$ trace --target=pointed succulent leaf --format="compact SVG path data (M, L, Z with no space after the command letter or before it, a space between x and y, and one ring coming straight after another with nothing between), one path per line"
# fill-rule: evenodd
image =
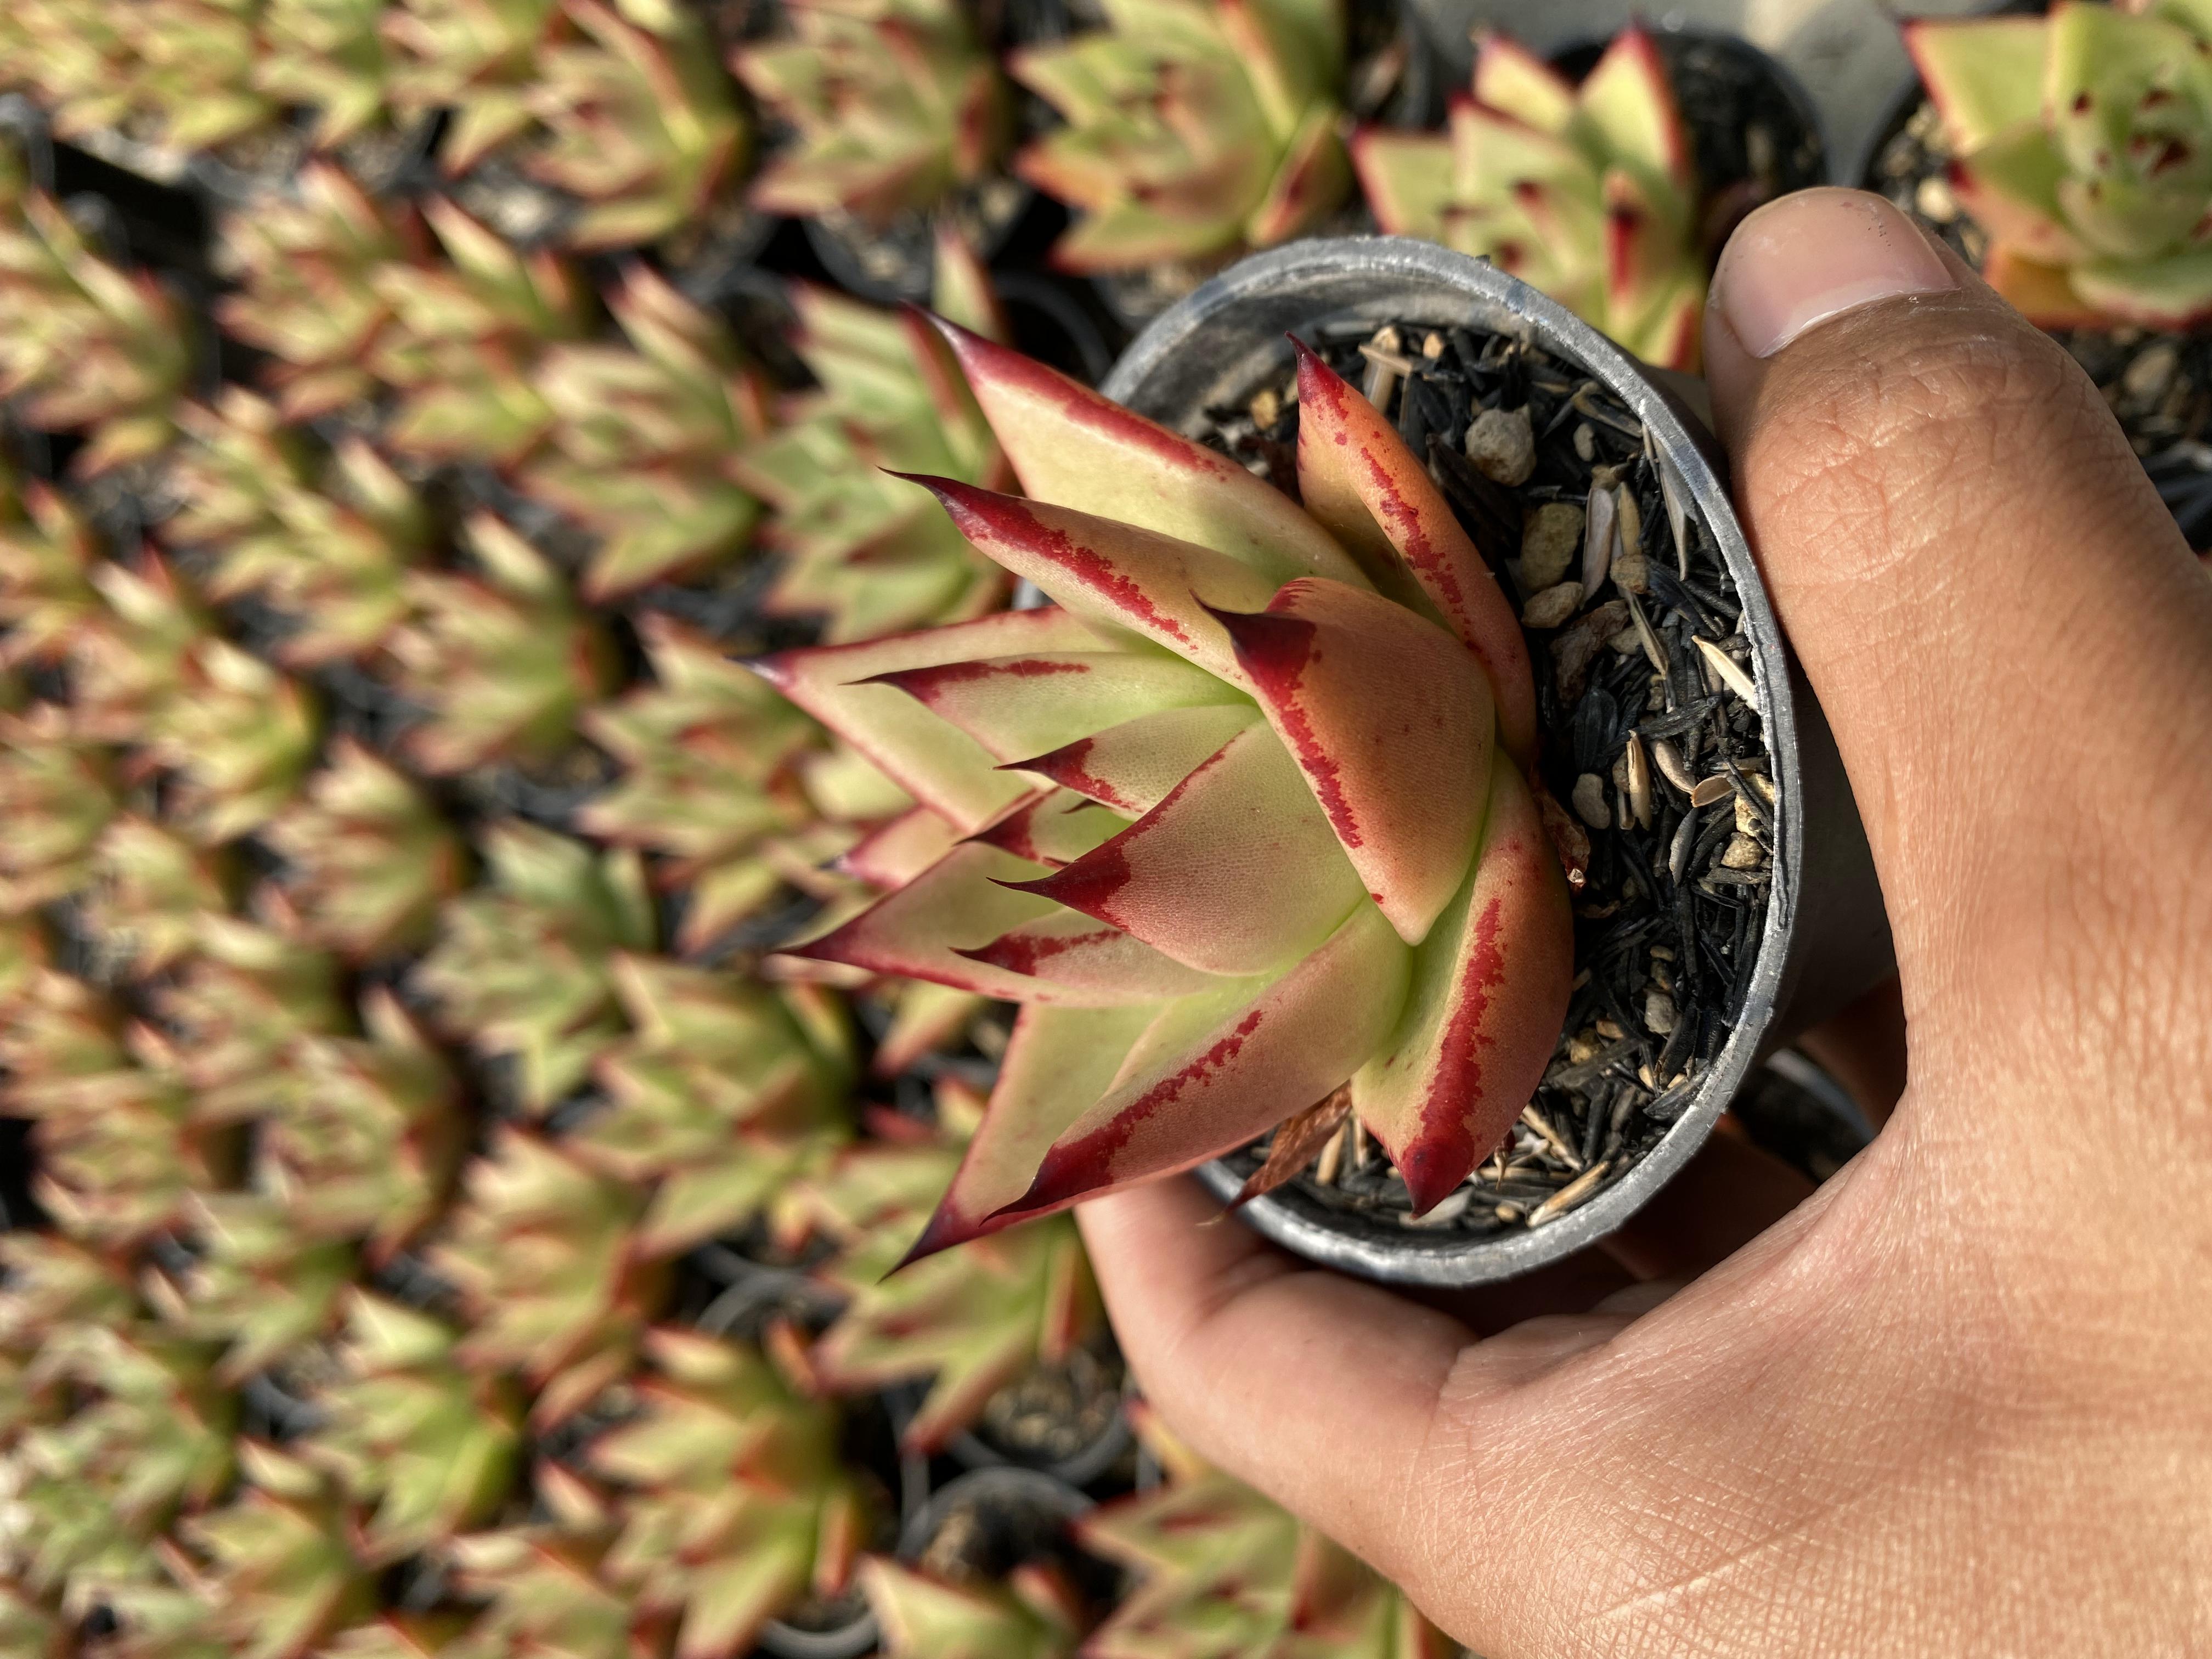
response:
M2003 16L1964 21L1911 20L1902 24L1903 40L1954 146L1972 149L2015 128L2042 121L2049 22L2042 16Z

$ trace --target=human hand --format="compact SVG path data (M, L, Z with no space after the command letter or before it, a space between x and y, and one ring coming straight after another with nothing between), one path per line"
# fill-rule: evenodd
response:
M1909 1047L1909 1085L1873 1147L1802 1202L1740 1144L1722 1138L1603 1252L1468 1301L1453 1314L1291 1261L1237 1226L1203 1226L1216 1206L1182 1180L1097 1200L1080 1212L1117 1332L1146 1394L1198 1450L1318 1524L1406 1587L1437 1624L1486 1656L2212 1655L2212 591L2089 381L2064 354L1876 197L1825 189L1781 200L1747 221L1723 256L1707 322L1707 373L1750 539L1848 765L1893 920Z

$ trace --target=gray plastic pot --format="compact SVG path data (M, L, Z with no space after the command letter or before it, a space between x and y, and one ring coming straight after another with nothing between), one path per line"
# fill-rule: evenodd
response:
M1761 1055L1869 988L1893 967L1889 931L1861 823L1832 737L1781 632L1723 483L1723 462L1711 433L1647 369L1562 307L1486 263L1408 238L1364 238L1300 242L1243 260L1163 314L1134 341L1103 387L1107 395L1174 428L1190 430L1202 408L1239 404L1259 386L1288 373L1287 334L1350 320L1463 324L1517 333L1583 370L1621 398L1647 426L1682 498L1714 536L1740 593L1778 792L1772 888L1742 1016L1686 1109L1644 1159L1600 1194L1540 1230L1478 1239L1401 1228L1322 1209L1286 1188L1237 1212L1249 1224L1305 1258L1379 1279L1443 1286L1505 1279L1567 1255L1620 1226L1691 1158ZM1198 1173L1225 1200L1238 1189L1239 1177L1218 1161Z

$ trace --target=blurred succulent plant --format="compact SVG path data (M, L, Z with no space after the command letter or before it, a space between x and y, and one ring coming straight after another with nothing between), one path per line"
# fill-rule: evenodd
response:
M550 1518L532 1524L460 1537L449 1547L458 1586L465 1595L489 1605L456 1644L427 1650L465 1659L526 1659L556 1655L564 1659L629 1659L665 1651L665 1627L640 1616L629 1596L609 1583L602 1566L616 1523L605 1504L580 1481L555 1465L540 1467L532 1482ZM368 1648L368 1659L381 1659L395 1650L404 1659L418 1659L410 1638Z
M547 444L520 473L523 489L568 514L603 540L582 580L586 593L596 601L617 599L646 584L714 564L742 546L759 514L759 504L735 477L734 457L757 443L769 425L766 389L722 322L685 299L664 280L639 265L629 270L609 305L631 344L568 343L547 351L533 385L551 414Z
M733 975L625 954L612 960L613 987L635 1033L603 1054L596 1073L610 1103L570 1133L567 1143L598 1167L653 1194L632 1246L646 1256L665 1256L744 1224L789 1188L795 1178L823 1161L849 1132L842 1106L851 1062L839 1013L801 988L781 994Z
M230 214L222 223L216 264L235 287L216 303L216 314L227 331L273 359L267 375L285 413L295 419L312 418L369 396L375 386L372 355L392 322L392 307L379 287L379 272L418 256L408 226L380 205L340 167L319 161L301 170L293 192L257 201L251 211Z
M838 1462L836 1413L797 1393L763 1355L736 1344L688 1331L662 1328L645 1339L653 1369L635 1383L639 1414L592 1442L585 1456L592 1472L625 1488L616 1502L622 1526L604 1561L606 1577L635 1593L642 1610L680 1615L674 1659L702 1659L748 1650L760 1626L808 1594L833 1595L844 1586L863 1537L865 1516L859 1490Z
M391 97L399 107L420 117L450 109L453 117L441 142L441 159L449 172L465 172L492 149L521 132L532 118L527 100L541 46L560 14L560 0L399 0L387 6L381 27L396 57L390 68Z
M430 520L415 492L364 440L347 436L324 461L301 434L286 428L276 407L240 388L228 388L212 409L188 404L179 418L190 440L173 453L170 481L185 504L162 526L171 544L204 549L211 566L206 590L218 602L254 594L282 611L293 628L278 647L286 662L308 666L363 653L382 641L407 611L404 574L429 551Z
M859 1572L879 1629L886 1659L1065 1659L1077 1650L1082 1620L1062 1580L1027 1563L1014 1571L1004 1583L947 1582L878 1556L864 1559Z
M1065 269L1087 272L1128 270L1161 261L1193 260L1277 244L1310 229L1342 201L1350 183L1336 94L1345 56L1345 17L1336 0L1103 0L1108 29L1059 46L1024 47L1009 58L1012 76L1054 106L1067 123L1021 152L1014 166L1023 178L1085 215L1054 246L1054 259Z
M459 1357L471 1370L517 1371L537 1389L531 1420L540 1428L567 1418L632 1366L640 1337L666 1293L665 1269L637 1258L633 1233L644 1209L644 1195L628 1183L599 1174L566 1148L514 1127L496 1131L489 1154L470 1165L464 1198L430 1260L461 1291L470 1328Z
M103 552L91 522L62 493L35 482L21 492L20 511L0 514L0 668L33 664L53 665L63 660L80 629L100 613L102 603L88 574Z
M100 1659L233 1659L232 1650L217 1632L216 1613L203 1596L180 1586L167 1573L125 1583L110 1582L100 1585L98 1592L103 1624L112 1627L95 1649Z
M129 125L152 143L184 153L211 149L275 120L279 106L255 85L258 15L264 0L132 0L131 4L106 8L129 55Z
M931 213L957 189L985 179L1000 161L1010 137L1010 100L997 67L956 0L796 0L782 8L791 38L738 50L732 66L761 105L794 134L790 148L769 160L752 185L752 201L763 211L800 216L842 213L879 228L902 212Z
M325 147L342 143L376 125L385 117L389 70L386 48L380 28L389 0L262 0L257 27L261 52L254 72L257 86L276 101L314 111L314 142Z
M9 1073L0 1095L8 1115L31 1120L38 1164L33 1189L43 1208L69 1237L103 1245L128 1245L180 1218L191 1193L222 1186L231 1160L227 1147L193 1121L191 1093L173 1048L148 1026L127 1024L115 1006L90 986L52 969L40 969L0 1010L0 1063Z
M2041 15L1907 23L1905 39L1955 156L1949 179L1961 205L1990 234L1984 275L2021 311L2048 327L2128 324L2168 329L2192 327L2212 315L2212 12L2183 0L2112 5L2069 0Z
M575 34L548 45L538 56L537 77L525 94L526 106L544 131L529 149L526 164L533 176L578 198L579 209L562 228L563 240L580 249L603 249L648 243L701 215L743 155L744 131L735 98L695 15L671 0L561 0Z
M256 830L289 804L313 761L320 723L316 702L306 686L225 640L208 638L195 647L177 696L155 713L148 730L149 755L174 775L176 817L205 844L220 844Z
M286 860L283 888L307 937L355 961L370 961L416 947L430 937L441 904L462 884L468 865L462 841L416 783L359 742L341 735L328 746L322 768L308 778L290 805L264 826L263 837Z
M68 708L42 702L21 714L0 713L0 815L10 828L0 842L0 909L18 915L84 888L94 878L99 841L118 810L118 780L106 749L78 737Z
M483 1054L513 1058L515 1093L526 1109L544 1111L576 1087L623 1028L614 988L617 953L652 949L655 921L640 860L631 851L596 852L590 846L534 825L508 821L493 826L480 842L490 884L448 904L439 945L416 969L415 986L436 1006L441 1019Z
M70 1659L76 1646L75 1625L32 1595L16 1586L0 1584L0 1650L24 1659Z
M371 1581L350 1547L347 1505L323 1474L291 1455L249 1441L240 1447L240 1462L251 1484L223 1508L187 1519L178 1530L195 1559L172 1551L170 1568L194 1589L211 1611L210 1630L234 1659L303 1659L327 1636L364 1615L374 1603Z
M303 1239L285 1206L260 1194L235 1192L196 1194L184 1226L197 1247L190 1264L171 1273L149 1275L149 1295L164 1316L188 1335L219 1345L222 1354L212 1372L217 1382L235 1386L322 1334L336 1319L342 1293L352 1278L356 1261L351 1246L337 1241Z
M1492 260L1571 308L1632 351L1665 367L1695 369L1706 277L1694 158L1667 71L1650 33L1634 24L1617 34L1579 88L1509 39L1486 33L1479 42L1472 96L1454 101L1447 136L1369 128L1354 138L1353 156L1370 204L1384 232L1424 237Z
M372 1510L360 1528L362 1550L376 1565L447 1542L460 1529L488 1520L517 1478L520 1398L511 1381L495 1373L473 1373L457 1361L458 1334L432 1316L359 1290L349 1296L344 1340L337 1350L338 1372L317 1391L314 1401L322 1420L301 1449L304 1458L331 1471L353 1502Z
M294 1047L303 1038L340 1032L350 1024L339 990L337 963L329 956L273 926L238 917L204 915L198 921L193 949L179 972L154 993L153 1003L170 1030L178 1034L183 1070L192 1088L194 1117L205 1125L241 1122L280 1109L292 1086L287 1073Z
M1162 1486L1096 1509L1075 1522L1084 1547L1139 1576L1139 1584L1084 1645L1097 1659L1225 1659L1231 1655L1266 1656L1266 1659L1442 1659L1456 1650L1398 1590L1354 1557L1255 1492L1207 1466L1173 1437L1150 1411L1139 1407L1134 1414L1139 1433L1168 1476Z
M637 623L656 684L638 685L619 702L594 708L583 717L584 730L623 768L618 782L581 809L578 826L591 836L662 855L664 883L686 895L676 945L686 952L702 949L770 902L789 882L806 882L817 864L847 849L850 837L828 843L806 834L817 814L799 775L822 741L819 728L709 640L649 612ZM911 804L886 781L885 817Z
M388 262L374 271L371 286L392 311L392 325L379 333L368 363L380 380L398 390L401 403L386 425L386 440L395 449L433 459L510 464L523 456L547 431L554 416L535 386L539 356L556 341L586 337L592 315L590 294L572 269L551 253L521 253L447 200L433 198L420 209L447 257L444 261Z
M965 1249L899 1268L958 1166L963 1144L976 1126L958 1091L939 1090L942 1132L932 1139L876 1139L854 1145L805 1187L802 1202L815 1228L837 1248L820 1274L847 1299L847 1307L813 1349L813 1364L825 1386L864 1392L918 1379L930 1379L931 1389L902 1433L906 1449L929 1454L974 1421L992 1394L1040 1364L1055 1363L1098 1328L1102 1313L1086 1259L1071 1219L1060 1217L1006 1231Z
M1523 776L1535 744L1534 694L1518 618L1421 464L1371 404L1301 348L1300 506L1239 466L1000 346L957 334L970 381L1032 500L930 481L973 544L1065 607L1014 612L874 644L791 652L761 665L771 679L965 836L974 836L876 907L798 949L797 954L1025 1003L983 1124L917 1255L1237 1147L1341 1087L1425 1212L1455 1189L1518 1116L1555 1046L1573 968L1567 890Z
M290 1052L286 1091L257 1139L261 1182L285 1205L301 1237L361 1238L369 1261L380 1263L441 1214L466 1150L468 1127L452 1070L393 994L378 986L362 997L362 1037L313 1036L301 1039Z
M194 844L155 820L125 813L108 824L94 848L93 884L82 899L83 920L113 960L142 980L166 972L184 958L198 943L204 919L228 912L233 877L225 857Z
M132 564L113 560L94 566L88 577L105 603L100 612L85 619L69 643L70 723L87 740L143 746L154 742L160 722L182 697L195 647L210 637L208 616L198 594L158 556L147 550Z
M0 1478L12 1487L0 1504L0 1559L7 1580L44 1594L84 1590L147 1577L152 1568L144 1547L179 1510L214 1501L228 1484L234 1466L234 1399L211 1377L210 1348L151 1325L71 1324L51 1339L40 1360L78 1393L78 1402L65 1419L27 1431L0 1466Z
M505 522L482 514L468 520L465 538L481 575L417 570L407 579L412 614L386 641L402 692L428 712L404 739L408 756L434 775L457 774L497 763L536 763L555 758L571 740L580 710L605 690L614 665L598 623L578 607L568 584L543 556Z
M489 1628L471 1633L465 1619L451 1611L420 1614L388 1611L375 1619L338 1633L322 1647L321 1659L500 1659L515 1650L509 1644L520 1632L502 1632L496 1638ZM564 1655L575 1654L579 1659L590 1659L589 1650L569 1646L553 1650Z
M978 557L921 488L898 474L923 473L996 488L1010 481L997 444L945 342L919 313L887 313L809 284L791 289L799 325L793 343L819 387L787 401L776 433L739 459L739 473L775 511L767 538L785 562L770 600L780 613L823 617L825 639L841 644L981 614L1004 602L1008 585L999 568Z
M191 357L187 322L150 273L126 273L98 254L57 203L35 191L0 210L0 396L15 399L28 424L54 432L86 432L89 441L72 465L88 476L144 459L165 447L173 434L172 413L190 377Z

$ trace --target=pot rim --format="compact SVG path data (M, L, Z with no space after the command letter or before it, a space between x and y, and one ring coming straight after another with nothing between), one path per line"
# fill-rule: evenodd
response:
M1411 1228L1401 1240L1374 1226L1359 1231L1272 1195L1255 1200L1235 1212L1261 1234L1308 1260L1382 1281L1455 1287L1511 1278L1570 1255L1619 1228L1690 1159L1755 1065L1784 995L1804 863L1804 789L1790 657L1721 474L1718 448L1670 392L1633 358L1565 307L1486 262L1408 237L1364 237L1300 241L1247 258L1208 281L1152 322L1124 353L1102 388L1103 394L1180 430L1192 412L1146 396L1170 367L1193 362L1204 329L1242 308L1270 310L1272 325L1302 291L1315 293L1312 313L1292 325L1303 330L1352 319L1473 322L1533 338L1586 370L1643 420L1686 502L1714 537L1743 606L1740 628L1753 647L1759 701L1778 797L1771 887L1744 1007L1684 1111L1636 1165L1577 1207L1538 1229L1462 1240ZM1376 278L1374 296L1349 305L1319 291L1352 273ZM1242 1179L1217 1158L1195 1173L1225 1203L1240 1189ZM1207 397L1228 395L1227 374L1256 369L1260 346L1218 377ZM1425 318L1410 290L1433 295L1435 313Z

